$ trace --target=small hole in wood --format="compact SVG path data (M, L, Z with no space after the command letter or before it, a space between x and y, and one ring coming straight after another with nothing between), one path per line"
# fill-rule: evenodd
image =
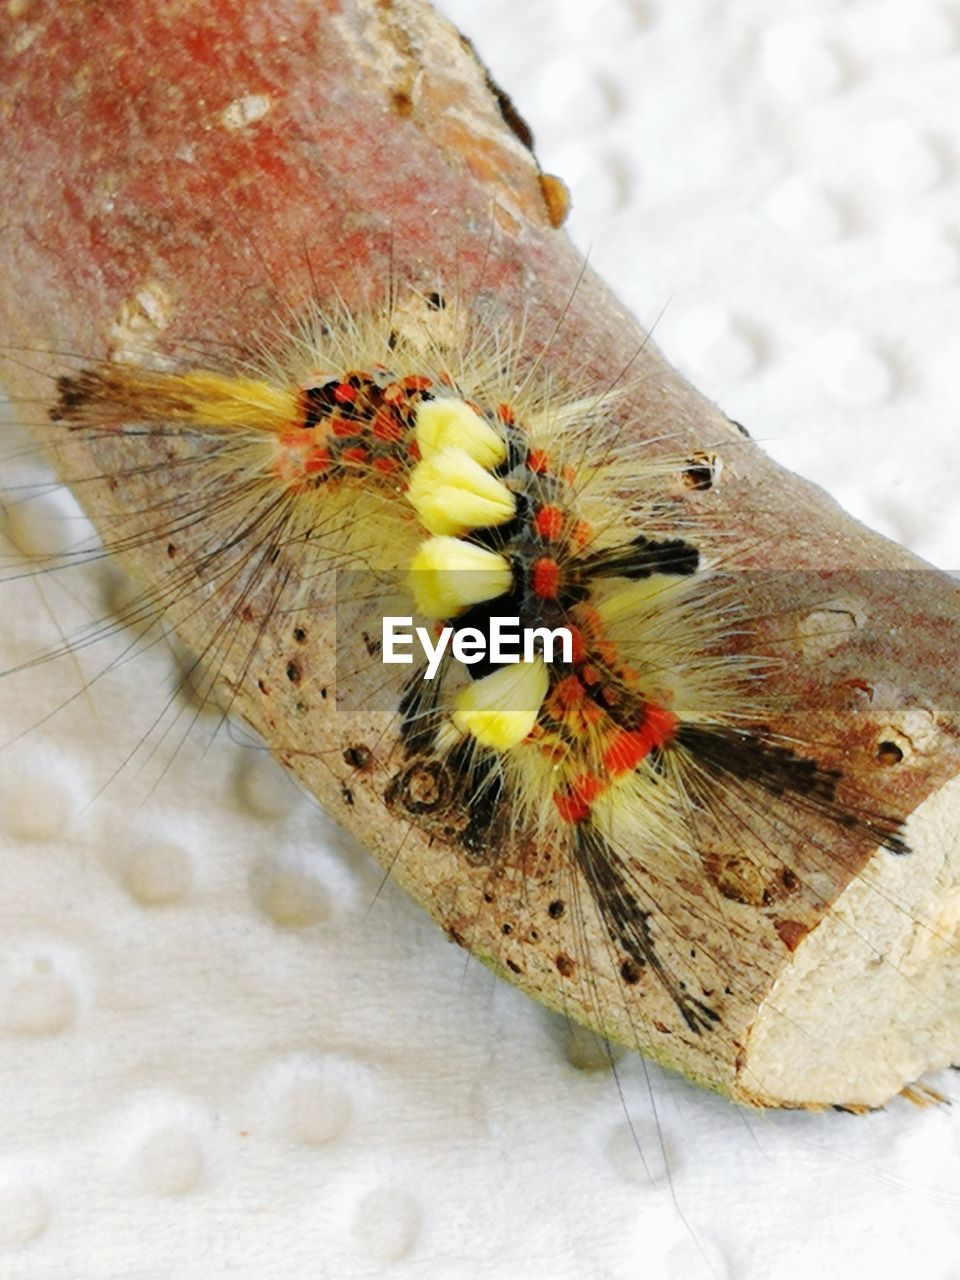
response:
M686 488L696 491L703 491L711 489L714 485L719 471L719 465L716 456L702 452L697 452L688 458L682 476L682 482Z

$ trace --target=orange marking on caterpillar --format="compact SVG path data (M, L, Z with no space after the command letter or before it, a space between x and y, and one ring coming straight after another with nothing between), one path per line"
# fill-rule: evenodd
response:
M560 579L560 570L555 560L545 557L536 561L533 567L531 579L531 586L534 594L543 599L555 599L559 593Z
M648 704L644 709L644 720L638 728L631 730L621 730L616 733L605 750L603 760L604 766L614 778L634 770L654 748L663 746L675 733L678 723L677 717L667 710Z
M568 708L574 706L584 698L585 691L582 683L577 675L573 674L560 680L556 685L553 691L553 695L561 706Z
M307 474L317 474L326 470L330 465L331 460L329 453L326 449L318 448L312 451L307 457L304 463L304 472Z
M534 525L538 534L546 540L557 540L562 534L565 521L564 513L557 507L550 505L545 505L539 509L534 520Z
M563 820L575 824L590 816L593 802L603 791L606 785L603 779L589 774L583 774L572 782L568 791L553 793L554 804Z
M571 824L576 824L589 816L592 808L579 797L571 793L555 792L553 796L554 803L560 817L564 821Z
M606 749L603 758L604 766L614 778L631 771L648 755L653 745L649 738L641 731L618 731Z

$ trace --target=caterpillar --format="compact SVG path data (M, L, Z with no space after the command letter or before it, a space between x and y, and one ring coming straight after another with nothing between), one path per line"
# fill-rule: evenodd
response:
M723 1002L685 962L692 937L673 923L660 901L672 875L703 876L706 851L734 821L744 862L803 823L815 831L811 868L783 872L809 883L834 828L855 851L882 846L894 857L908 853L898 818L847 785L840 769L763 725L776 708L764 691L770 658L750 651L751 628L736 600L736 578L703 554L703 536L680 502L691 485L705 485L718 461L619 448L615 391L576 394L519 365L510 335L475 331L438 289L426 295L399 290L399 301L366 315L303 313L285 341L242 370L168 369L123 360L94 363L58 378L50 422L67 442L83 440L124 491L132 531L112 517L107 551L124 557L146 544L163 547L170 571L130 605L124 620L135 625L161 608L183 625L203 609L216 615L196 659L211 686L229 668L231 683L254 682L268 701L274 675L263 673L262 640L281 620L300 652L316 619L336 615L336 658L307 671L297 655L285 664L286 681L301 693L318 684L343 713L373 710L376 740L396 742L382 753L388 784L371 783L369 745L348 747L354 794L370 784L376 801L480 871L478 899L457 905L447 931L475 951L520 904L553 885L545 915L556 935L553 963L606 1033L648 1048L645 1011L626 1005L627 1029L609 1018L582 957L584 918L595 912L611 970L624 990L659 988L672 1012L655 1015L663 1036L688 1047L723 1034ZM539 637L540 650L523 658L455 660L446 649L432 671L385 666L381 641L387 599L424 626L490 648L495 620L506 618ZM311 752L271 719L281 760ZM560 628L572 642L562 658L546 662L544 639ZM294 716L309 724L309 697L296 700ZM700 909L722 920L721 897Z

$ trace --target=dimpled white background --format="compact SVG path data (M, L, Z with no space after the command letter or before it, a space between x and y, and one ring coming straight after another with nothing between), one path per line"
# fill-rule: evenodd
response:
M120 767L177 686L176 647L158 634L156 645L32 727L126 649L127 636L0 682L0 1151L0 1276L21 1280L123 1280L344 1277L660 1277L960 1276L960 1120L947 1108L918 1111L901 1100L872 1117L749 1114L622 1054L615 1078L596 1047L464 957L279 771L253 741L179 697L175 727ZM573 236L640 315L673 361L782 460L825 485L855 514L946 568L960 562L956 417L960 388L957 91L960 84L960 5L947 0L773 0L446 0L445 9L465 29L536 130L542 163L571 182ZM57 583L25 580L0 587L4 669L130 597L112 568L92 565ZM5 554L73 545L84 527L64 494L17 503L15 490L4 519ZM26 461L7 461L9 486L37 479ZM935 1083L956 1095L958 1077L946 1072Z

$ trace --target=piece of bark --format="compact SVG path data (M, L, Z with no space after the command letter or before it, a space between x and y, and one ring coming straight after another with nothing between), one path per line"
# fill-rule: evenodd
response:
M517 118L456 32L419 0L239 0L214 6L135 0L99 6L39 0L7 7L0 60L0 179L5 199L0 257L0 332L5 347L114 356L147 340L202 363L197 351L249 351L275 327L277 309L343 298L358 309L382 299L394 281L428 291L444 285L486 323L523 324L527 352L548 351L544 367L608 386L630 365L631 388L619 407L637 444L670 433L670 451L713 452L742 439L736 428L667 366L633 320L582 263L559 228L563 187L541 174ZM686 876L670 868L659 904L694 951L686 967L721 1014L716 1031L693 1034L656 982L620 983L597 923L571 952L594 967L605 1032L738 1099L766 1105L876 1104L960 1051L956 922L960 912L960 706L955 668L960 632L960 591L911 555L849 520L827 496L748 447L728 448L720 481L685 498L697 519L731 537L746 607L765 641L791 640L798 658L771 678L781 710L774 731L825 745L820 758L908 821L909 857L861 849L835 829L827 860L805 833L746 866L734 839L716 841ZM315 625L294 655L279 623L258 638L255 618L240 639L258 645L255 665L227 659L223 675L234 705L285 762L455 938L543 1002L596 1024L596 1011L534 926L556 898L550 874L524 882L520 859L505 854L493 901L478 915L490 868L468 864L457 846L412 827L397 800L397 756L372 717L335 710L333 696L304 698L301 686L332 691L330 622ZM100 526L170 496L143 481L136 492L88 482L79 495ZM60 451L64 474L108 473L129 464L123 441L81 442ZM225 592L172 611L173 624L196 647L234 603ZM166 549L148 542L122 557L140 582L158 582L169 569ZM49 400L50 378L12 362L4 370L12 395ZM526 929L504 936L521 902ZM353 757L376 743L359 778Z

